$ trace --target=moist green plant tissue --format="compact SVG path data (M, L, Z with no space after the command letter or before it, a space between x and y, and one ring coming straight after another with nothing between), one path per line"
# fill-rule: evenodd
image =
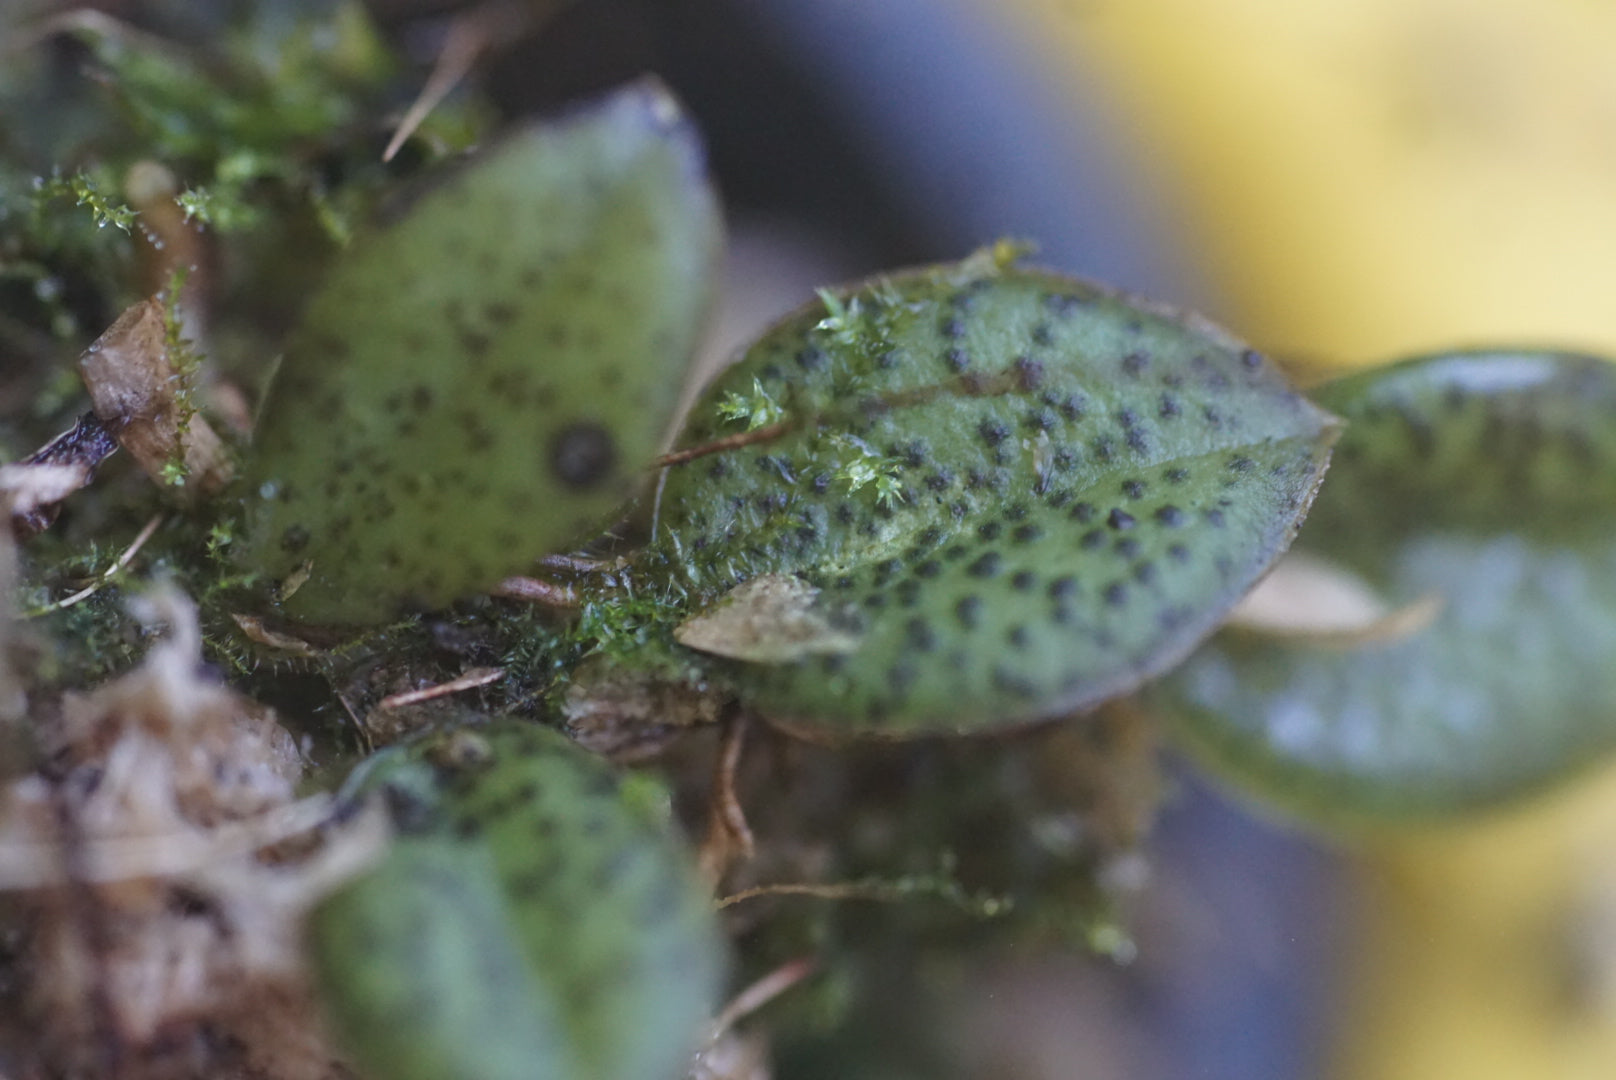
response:
M511 136L418 200L398 223L359 242L335 267L292 338L258 430L251 464L250 529L242 561L284 580L306 564L310 575L284 602L287 613L307 620L354 623L384 620L405 604L433 607L484 587L598 528L639 479L671 412L707 299L721 225L694 134L662 89L645 83Z
M882 280L824 297L767 333L698 403L679 447L714 449L671 469L661 500L657 542L645 560L651 579L709 601L761 574L790 575L819 592L793 618L826 628L818 641L770 663L750 648L728 649L686 628L681 638L725 658L714 665L743 698L777 720L830 733L901 735L971 731L1049 717L1123 693L1182 658L1287 546L1319 482L1336 429L1333 418L1292 391L1266 360L1209 325L1068 277L1013 267L1003 252ZM771 409L767 425L751 424L748 406Z
M309 919L311 953L328 1014L367 1076L397 1080L667 1080L680 1076L719 994L723 953L712 909L669 822L666 799L647 778L619 778L607 764L548 729L504 720L486 728L442 736L378 764L363 786L386 803L398 834L381 864L325 901Z

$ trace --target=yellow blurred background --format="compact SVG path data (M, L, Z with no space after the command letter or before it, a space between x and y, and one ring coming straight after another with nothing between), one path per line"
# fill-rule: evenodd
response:
M1125 152L1230 326L1274 353L1326 366L1372 363L1427 349L1485 343L1557 345L1616 355L1616 3L1569 0L996 0L1031 55L1040 56L1073 95L1111 115ZM1616 774L1605 774L1560 795L1478 823L1355 842L1365 917L1333 1038L1336 1076L1354 1080L1616 1077Z

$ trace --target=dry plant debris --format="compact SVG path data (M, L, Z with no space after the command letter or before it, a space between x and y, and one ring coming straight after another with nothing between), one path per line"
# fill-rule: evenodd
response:
M188 496L214 494L227 483L233 472L224 443L189 402L190 373L178 370L171 352L164 304L155 296L130 307L81 355L79 365L97 416L150 477L164 485L175 482Z
M13 531L21 538L43 531L53 523L61 500L89 483L97 466L119 448L117 442L93 413L85 413L73 426L21 461L0 467L0 501L8 507Z
M0 890L10 891L24 928L22 1014L11 1021L33 1026L40 1067L52 1075L102 1074L135 1077L243 1076L307 1080L348 1075L326 1044L302 981L300 923L306 905L378 845L380 835L362 828L323 845L317 831L329 818L328 800L295 798L304 765L294 740L269 711L206 677L195 613L178 593L167 589L139 601L136 612L149 627L167 627L141 667L88 693L66 693L53 720L38 732L43 767L0 790Z

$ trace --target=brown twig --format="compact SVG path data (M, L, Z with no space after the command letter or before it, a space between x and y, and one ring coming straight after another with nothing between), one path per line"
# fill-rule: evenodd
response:
M35 617L75 605L94 594L107 584L115 574L127 567L135 556L155 532L165 519L163 514L157 514L150 519L127 548L122 552L112 565L87 587L67 597L26 613L26 617Z
M709 1045L737 1023L789 990L817 971L820 963L816 957L806 956L789 961L757 980L737 994L714 1019L709 1034Z
M793 430L797 425L790 421L783 421L722 438L700 446L670 452L654 460L651 468L662 468L682 464L711 454L740 448L776 438Z
M76 9L43 18L20 29L13 38L0 47L0 57L19 55L37 48L49 38L57 34L83 30L116 39L132 52L150 53L165 59L182 55L178 47L166 39L138 29L103 12L81 7Z
M904 894L890 884L866 882L845 882L841 883L784 883L755 886L720 898L714 903L717 908L722 909L747 900L766 896L787 895L799 895L834 900L867 900L894 902L902 898Z
M400 121L382 155L382 162L389 162L430 113L453 89L470 70L489 44L489 32L476 11L456 17L449 27L444 45L425 84Z
M394 694L384 698L378 703L377 708L389 710L422 703L496 682L505 676L504 669L479 667L470 669L460 676L447 682L411 691Z
M431 112L472 69L484 52L502 43L519 39L536 24L558 13L571 0L554 0L550 4L505 0L491 0L456 16L450 24L443 47L425 84L401 120L382 155L383 162L390 161Z
M358 741L364 754L368 755L375 750L375 740L368 726L356 711L343 693L339 691L334 691L337 699L347 714L354 727Z
M924 405L945 397L997 397L1028 389L1027 375L1016 371L1006 371L993 374L967 373L942 382L869 396L859 403L858 408L867 412L882 412ZM711 454L741 448L780 437L804 425L804 420L784 420L697 446L667 453L652 462L651 468L664 468L685 463ZM808 424L824 423L830 417L822 415L809 418Z

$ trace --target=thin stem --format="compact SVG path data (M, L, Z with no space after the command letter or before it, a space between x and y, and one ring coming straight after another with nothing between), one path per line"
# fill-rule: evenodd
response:
M786 895L800 895L833 900L853 900L857 899L892 902L902 899L905 894L889 884L864 882L846 882L842 883L784 883L755 886L718 899L714 904L719 910L747 900L765 896Z
M113 577L127 566L165 520L163 514L153 516L114 563L87 587L63 599L28 612L25 617L32 618L73 606L93 595L110 582Z
M556 0L550 3L514 3L509 0L490 0L476 8L455 17L449 26L443 47L426 82L401 120L382 155L383 162L390 161L431 112L472 69L484 52L499 44L518 40L535 25L557 14L571 0Z
M736 776L744 749L744 740L750 716L742 710L735 710L724 720L709 805L709 822L707 838L702 847L700 859L706 879L716 885L735 858L751 859L755 852L755 841L737 794Z
M394 694L382 699L378 704L379 709L395 709L425 702L494 683L505 677L505 672L502 668L472 668L460 676L447 682L411 691Z
M755 1012L817 971L819 964L817 957L807 956L789 961L760 978L737 994L714 1019L709 1035L709 1045L741 1020Z
M354 727L357 740L360 744L362 752L367 756L375 751L375 742L368 726L355 710L343 693L334 690L335 696L349 717Z
M796 425L789 420L733 435L699 446L671 452L656 459L652 464L653 469L682 464L711 454L740 448L776 438L791 431Z

